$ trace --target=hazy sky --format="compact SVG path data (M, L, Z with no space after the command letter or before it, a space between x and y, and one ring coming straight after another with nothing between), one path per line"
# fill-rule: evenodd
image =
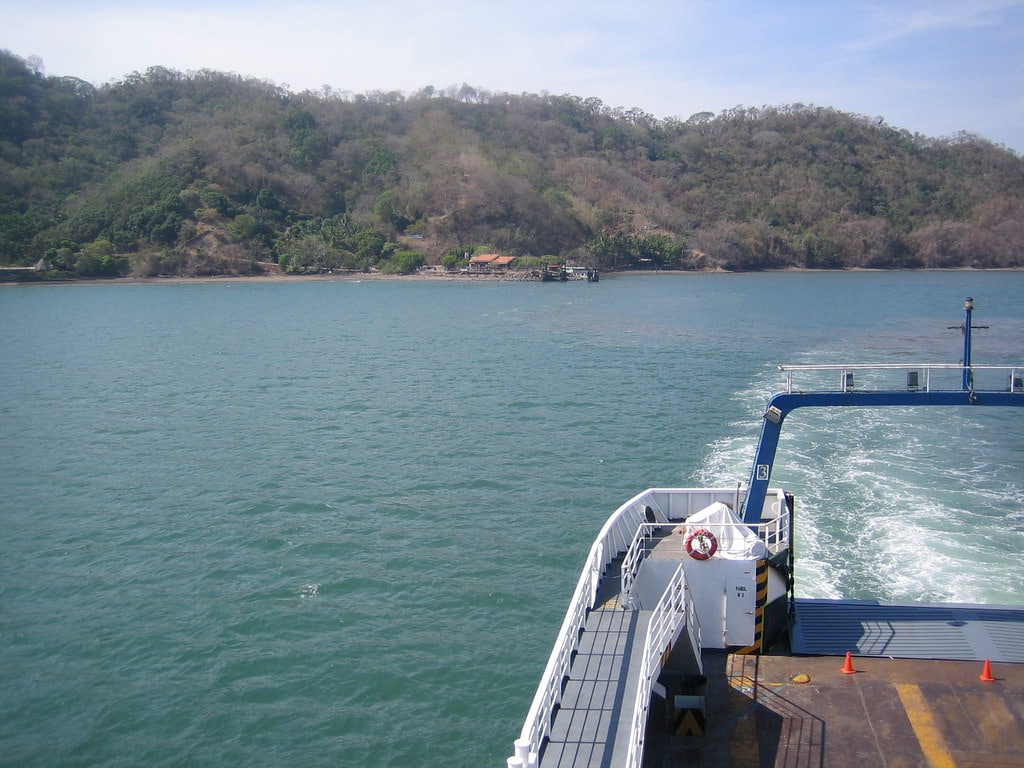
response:
M744 106L811 104L883 119L891 125L938 138L968 130L1024 154L1024 0L736 0L545 0L435 0L273 0L34 0L0 0L0 47L23 58L41 57L47 75L73 75L98 85L156 65L182 71L212 69L270 81L297 91L328 86L337 91L417 91L428 85L440 89L464 83L487 91L566 94L598 98L608 107L637 107L662 119Z

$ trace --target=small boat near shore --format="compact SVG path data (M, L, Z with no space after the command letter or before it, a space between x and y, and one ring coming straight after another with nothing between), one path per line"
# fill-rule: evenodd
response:
M785 417L798 408L967 407L1018 408L1024 406L1024 366L978 366L971 359L973 299L964 304L963 357L957 364L779 365L786 386L766 403L749 479L730 488L648 488L620 505L601 528L589 552L507 768L683 766L802 766L854 767L1019 765L1024 749L1024 606L885 602L801 598L796 595L794 525L797 515L829 515L829 509L802 509L796 492L770 484ZM880 504L875 516L898 515Z
M598 268L569 266L563 263L545 264L541 269L536 269L531 272L533 279L545 282L566 282L572 280L584 280L588 282L599 282L600 276Z

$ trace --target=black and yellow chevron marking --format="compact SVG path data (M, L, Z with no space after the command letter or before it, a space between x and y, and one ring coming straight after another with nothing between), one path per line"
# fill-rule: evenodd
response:
M704 737L706 730L706 719L704 711L700 709L684 709L677 712L674 723L674 731L676 735L683 736L693 736Z
M733 653L742 654L758 654L762 649L764 622L764 610L767 603L768 593L768 560L759 560L756 569L755 626L754 643L750 646L736 649Z

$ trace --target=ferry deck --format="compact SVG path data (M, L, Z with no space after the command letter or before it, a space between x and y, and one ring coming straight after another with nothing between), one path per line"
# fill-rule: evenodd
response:
M896 605L867 602L796 600L796 622L787 638L762 655L703 650L705 718L699 725L667 707L666 700L654 697L649 714L643 764L649 768L684 766L702 768L1018 768L1024 765L1024 609L986 606ZM540 766L612 768L623 759L635 689L634 668L647 626L643 612L622 611L618 603L618 562L607 571L574 663ZM984 679L984 659L989 659L989 679Z
M852 658L853 673L844 672L845 658L832 656L738 655L720 653L704 655L707 684L707 733L703 736L673 736L663 707L652 709L645 763L648 767L689 766L714 768L1018 768L1024 764L1024 664L991 664L991 682L981 681L984 665L978 662L860 657Z
M652 489L627 502L611 517L592 548L537 695L508 766L593 766L707 766L715 768L1024 768L1024 608L1008 606L904 604L841 600L801 600L790 591L785 636L761 644L761 629L755 631L756 644L737 653L735 644L702 643L700 626L723 605L727 639L732 619L758 614L743 607L730 615L731 602L763 591L759 577L748 585L671 578L653 610L644 599L634 611L635 552L652 562L667 554L665 528L698 518L669 512L683 498L689 503L707 493L686 488L664 492ZM971 365L971 330L973 299L965 300L964 355L959 365L779 366L787 375L787 390L772 397L765 412L743 508L742 525L758 531L767 508L792 514L791 498L765 504L780 430L787 413L801 407L975 406L1024 407L1023 369ZM905 373L907 389L854 386L854 378ZM794 389L793 376L809 374L841 377L839 387ZM784 539L781 513L774 536L759 533L769 552ZM714 548L695 555L689 546L697 533L715 537L703 528L685 539L689 555L704 562L716 554ZM649 549L642 538L644 524L657 528ZM709 491L716 503L728 505L727 493ZM712 610L702 615L689 614L697 604ZM945 385L949 375L960 377L959 387ZM777 599L762 602L766 614Z

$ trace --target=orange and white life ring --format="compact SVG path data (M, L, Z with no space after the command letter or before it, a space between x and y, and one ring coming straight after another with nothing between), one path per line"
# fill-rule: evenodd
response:
M697 529L690 533L685 540L685 548L690 557L699 560L706 560L713 556L717 550L718 546L717 540L713 533L706 529Z

